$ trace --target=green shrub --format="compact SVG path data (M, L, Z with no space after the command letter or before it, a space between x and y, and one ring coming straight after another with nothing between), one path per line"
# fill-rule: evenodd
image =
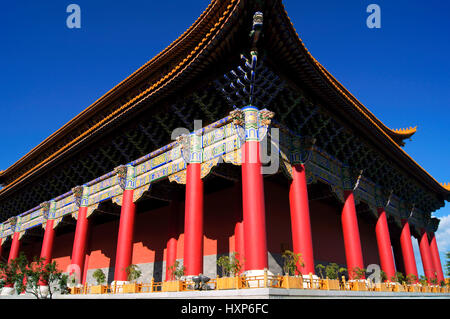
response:
M106 282L106 277L104 273L101 269L96 269L92 275L92 277L96 280L98 285L101 285Z

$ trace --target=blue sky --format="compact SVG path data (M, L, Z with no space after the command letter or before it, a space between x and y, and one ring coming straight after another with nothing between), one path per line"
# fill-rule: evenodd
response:
M183 1L129 0L125 2L92 0L87 1L38 1L26 0L4 3L0 15L0 94L1 129L0 148L0 169L5 169L176 39L201 13L208 4L208 0ZM437 0L419 1L319 1L284 0L287 11L298 33L313 56L323 65L351 92L391 129L418 125L418 131L404 149L423 167L440 182L450 182L450 145L448 135L450 111L450 61L447 56L450 51L450 3ZM450 250L450 211L448 207L437 211L434 215L442 219L437 244L442 252ZM71 2L81 6L81 29L66 28L66 8ZM381 29L370 29L366 27L367 7L372 2L381 7ZM423 273L416 244L416 254L419 270Z

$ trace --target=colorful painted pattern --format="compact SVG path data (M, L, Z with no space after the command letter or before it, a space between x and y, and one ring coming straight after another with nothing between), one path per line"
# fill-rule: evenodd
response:
M139 200L152 184L164 178L182 184L186 184L186 172L187 162L183 155L183 147L187 147L185 151L189 150L190 159L201 164L202 178L208 175L214 167L223 161L241 166L241 147L245 141L260 141L267 133L273 113L266 110L259 111L256 107L249 106L240 110L236 110L230 115L188 136L189 145L183 144L182 139L167 145L143 157L98 178L77 189L57 197L51 203L51 209L44 209L45 205L37 207L18 216L15 222L11 219L0 224L0 238L11 236L16 232L23 234L26 230L46 223L47 219L53 219L55 226L65 216L70 214L76 219L79 206L87 206L89 215L98 207L99 203L110 199L118 205L122 204L123 189L134 189L133 201ZM278 149L281 157L281 164L286 175L292 175L292 164L305 163L308 183L324 182L329 185L338 199L344 201L343 190L355 188L355 201L366 203L376 214L376 209L386 198L378 186L363 176L357 179L357 174L342 163L308 141L292 135L287 128L280 127L280 146L272 149ZM423 212L406 207L406 203L392 193L385 211L399 218L409 218L413 222L419 224L425 223ZM270 143L274 143L270 137Z

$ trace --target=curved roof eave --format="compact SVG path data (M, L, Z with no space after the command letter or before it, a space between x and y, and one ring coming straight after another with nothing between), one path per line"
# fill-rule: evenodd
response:
M19 160L4 171L0 171L0 179L30 161L38 154L44 151L47 146L56 142L71 132L81 123L87 120L93 114L103 109L116 97L131 87L148 72L162 67L167 60L175 55L179 57L177 65L158 80L149 88L131 99L101 121L92 126L91 129L78 136L14 181L0 190L0 195L6 191L12 186L20 182L69 148L84 140L88 135L114 119L113 116L119 117L123 113L127 112L141 101L168 84L185 71L187 67L202 51L205 47L213 41L216 34L227 22L233 10L241 4L244 0L213 0L191 27L187 30L176 40L165 49L113 88L74 118L34 148ZM380 134L386 144L410 165L425 181L433 190L449 199L450 195L450 190L442 186L424 169L411 158L401 147L403 140L415 134L415 129L404 131L392 130L385 125L361 103L321 65L308 51L299 37L280 0L272 0L280 5L282 12L282 18L286 19L297 44L315 71L327 85L333 89L335 94L346 100L350 106L365 122L367 127L370 127ZM196 47L190 51L190 46Z
M410 137L416 132L416 128L412 128L405 130L396 131L389 128L352 95L339 81L314 58L303 43L287 13L281 1L282 0L276 0L280 6L282 13L282 18L286 19L288 25L297 45L315 71L319 74L321 79L325 82L334 90L335 94L346 100L356 113L358 113L366 122L370 126L376 130L384 139L385 143L389 145L400 157L404 159L407 164L419 174L428 186L436 192L444 197L444 199L450 201L450 187L445 187L440 183L423 168L408 154L402 148L403 140ZM296 62L301 59L295 59Z

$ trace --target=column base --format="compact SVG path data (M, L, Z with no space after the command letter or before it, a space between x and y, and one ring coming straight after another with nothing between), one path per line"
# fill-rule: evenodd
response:
M48 285L43 285L39 286L39 292L42 297L42 298L46 299L48 297L49 293L49 289Z
M312 275L312 279L311 288L315 289L319 289L320 287L320 279L316 274ZM311 279L310 275L302 275L303 281L303 288L305 288L305 289L310 287L309 283L311 280Z
M247 280L247 282L250 288L253 288L264 287L264 283L262 280L263 276L264 278L265 270L246 270L246 271L242 273L247 277L259 277L254 279L256 280ZM268 276L272 276L274 275L271 271L267 270L267 274ZM273 280L269 279L267 281L267 285L270 286L272 281Z
M15 288L13 287L3 287L1 291L1 295L5 296L10 295L14 295L15 293Z
M116 293L123 293L123 285L131 283L128 281L114 281L111 283L111 287L117 286L116 291L115 289Z

